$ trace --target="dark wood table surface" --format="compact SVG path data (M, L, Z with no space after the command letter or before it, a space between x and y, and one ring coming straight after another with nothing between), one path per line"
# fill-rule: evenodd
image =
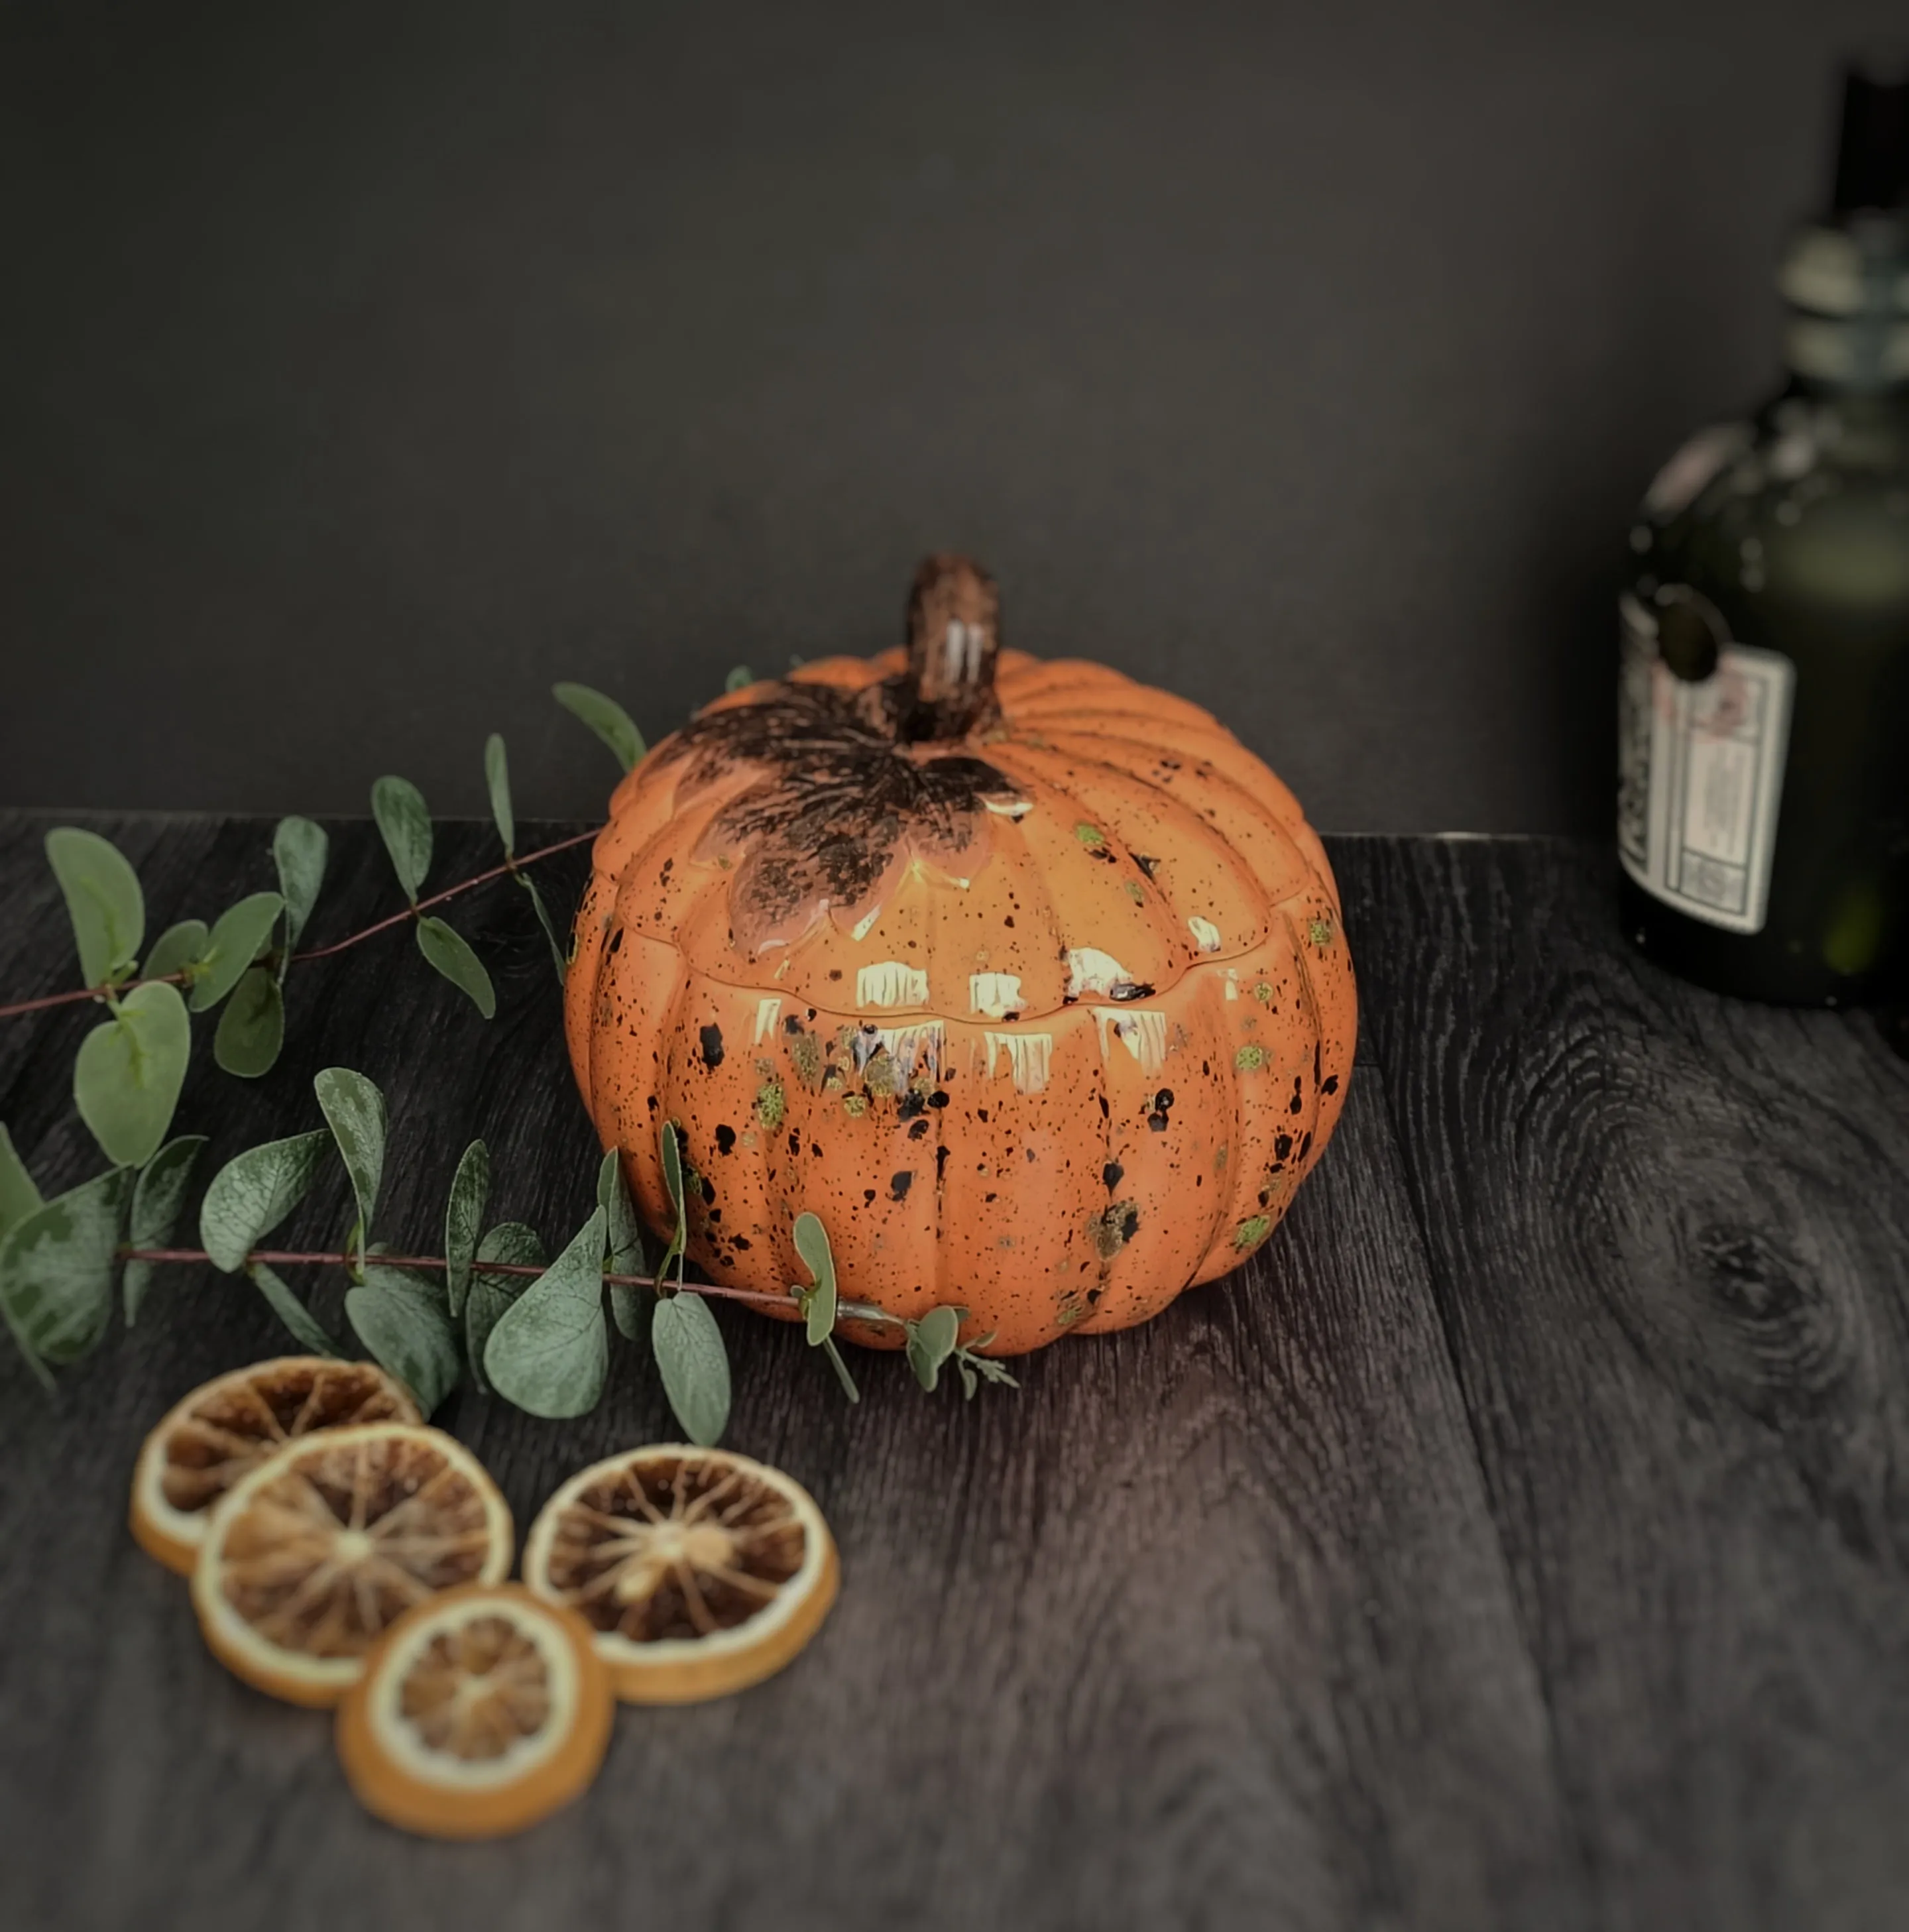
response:
M1062 1344L1025 1363L1022 1390L924 1396L894 1359L862 1358L864 1401L851 1408L791 1330L724 1310L738 1390L728 1441L804 1480L836 1528L844 1593L813 1647L773 1682L704 1707L622 1712L605 1771L587 1800L517 1840L462 1847L410 1840L363 1816L344 1790L324 1718L274 1703L228 1677L203 1648L182 1586L136 1550L122 1522L131 1460L144 1430L200 1378L288 1345L254 1290L209 1270L174 1271L50 1402L10 1355L0 1359L0 1924L9 1928L776 1927L1881 1928L1909 1924L1909 1079L1870 1019L1734 1006L1668 980L1624 949L1604 851L1549 840L1335 840L1363 1003L1359 1062L1340 1135L1280 1234L1250 1265L1135 1332ZM213 1157L317 1123L311 1075L340 1060L379 1079L393 1104L384 1228L425 1238L466 1140L485 1136L499 1174L492 1210L566 1236L590 1204L595 1145L566 1070L548 958L521 895L504 886L467 901L458 920L494 964L501 1010L488 1025L396 935L295 974L285 1058L256 1085L196 1067L179 1119L214 1136ZM440 1418L484 1456L524 1524L566 1472L616 1447L674 1433L652 1370L624 1348L596 1413L558 1425L463 1395ZM96 821L140 866L156 931L272 883L262 821L131 816ZM0 1116L50 1192L101 1166L69 1102L85 1009L0 1024ZM0 815L0 1000L59 989L77 971L35 816ZM314 941L388 910L395 888L368 826L340 825ZM491 862L488 827L440 826L439 880ZM582 855L551 863L553 896L575 896ZM342 1182L310 1217L327 1234L344 1220Z

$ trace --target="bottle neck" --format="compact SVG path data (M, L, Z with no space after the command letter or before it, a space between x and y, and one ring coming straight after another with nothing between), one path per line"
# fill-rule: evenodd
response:
M1873 394L1909 389L1909 218L1897 213L1849 217L1835 226L1808 228L1795 237L1778 271L1778 285L1788 308L1784 333L1784 359L1799 383L1808 389L1842 395Z

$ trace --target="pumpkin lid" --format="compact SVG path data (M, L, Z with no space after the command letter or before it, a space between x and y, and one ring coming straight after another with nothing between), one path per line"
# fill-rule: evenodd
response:
M613 919L636 934L675 945L713 979L776 992L837 1013L1031 1018L1074 1004L1145 1001L1202 962L1222 962L1253 950L1282 910L1331 878L1317 842L1286 788L1208 712L1104 667L1002 650L996 586L968 560L944 555L922 565L908 603L907 652L827 660L720 698L655 749L623 782L596 851L597 868L619 880Z

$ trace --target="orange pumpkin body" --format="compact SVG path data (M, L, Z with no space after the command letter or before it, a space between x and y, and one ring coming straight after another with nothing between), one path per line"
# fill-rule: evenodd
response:
M1328 861L1286 787L1203 710L1100 666L998 650L992 584L961 560L925 564L911 607L909 651L823 661L722 698L632 770L616 792L578 920L566 1016L575 1076L605 1146L618 1146L638 1208L653 1226L670 1218L657 1147L661 1122L677 1122L691 1167L689 1254L713 1281L779 1295L807 1278L791 1244L794 1217L811 1210L827 1227L843 1294L910 1318L942 1302L968 1308L962 1336L1007 1354L1148 1319L1189 1286L1222 1274L1265 1240L1323 1149L1346 1096L1356 1034L1354 982ZM855 1340L894 1346L898 1330L845 1323Z

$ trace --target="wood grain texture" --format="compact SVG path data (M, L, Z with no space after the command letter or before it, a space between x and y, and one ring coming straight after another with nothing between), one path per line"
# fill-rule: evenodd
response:
M1883 1052L1868 1018L1750 1008L1695 991L1641 962L1617 938L1613 870L1601 849L1544 842L1369 842L1345 870L1367 1023L1492 1502L1556 1731L1557 1768L1598 1924L1613 1927L1875 1928L1909 1923L1909 1070Z
M1572 1924L1576 1885L1554 1793L1546 1722L1491 1529L1376 1082L1359 1086L1338 1150L1263 1262L1140 1332L1071 1343L1028 1363L1022 1391L924 1398L893 1358L867 1359L856 1409L789 1330L725 1310L740 1393L730 1439L799 1474L831 1516L845 1563L843 1599L813 1648L777 1681L702 1709L623 1713L605 1773L584 1804L514 1844L452 1849L406 1840L357 1812L335 1768L325 1720L275 1706L226 1676L200 1643L183 1590L134 1548L121 1514L140 1435L177 1394L212 1372L285 1346L254 1291L205 1270L163 1276L134 1334L116 1334L48 1405L9 1360L0 1418L0 1812L9 1822L0 1922L51 1927L370 1922L532 1927L635 1915L680 1926L1427 1926ZM212 1157L317 1121L311 1072L343 1060L385 1085L395 1132L380 1227L428 1234L465 1140L482 1130L500 1177L491 1212L564 1234L590 1204L595 1148L562 1058L556 991L527 904L506 886L452 910L497 975L500 1013L489 1027L413 956L405 933L293 974L287 1056L255 1087L198 1068L179 1118L215 1135ZM624 1349L596 1414L556 1425L465 1396L444 1418L497 1473L522 1525L564 1474L617 1446L674 1433L650 1367ZM66 1185L98 1165L66 1103L67 1064L89 1016L78 1012L0 1031L0 1112L47 1183ZM142 868L157 926L269 881L262 824L104 821ZM29 994L66 984L71 964L33 822L0 820L0 871L21 914L0 940L0 983ZM313 944L387 910L394 889L371 832L340 827ZM443 828L437 879L489 862L485 830ZM335 1234L349 1216L341 1180L287 1230Z
M770 1684L701 1709L623 1712L603 1776L581 1804L515 1842L455 1848L407 1840L356 1811L320 1718L274 1705L224 1676L200 1644L182 1588L138 1552L122 1526L125 1485L143 1430L195 1381L284 1345L254 1292L206 1270L163 1274L134 1334L117 1330L51 1403L0 1356L0 1924L536 1925L576 1918L707 1927L1835 1928L1893 1924L1909 1884L1898 1826L1909 1775L1909 1595L1901 1586L1909 1082L1864 1022L1728 1008L1634 964L1615 936L1601 857L1558 845L1366 841L1334 845L1363 988L1365 1046L1340 1136L1263 1257L1138 1331L1069 1342L1028 1360L1022 1391L924 1398L893 1360L861 1358L866 1399L852 1409L792 1332L725 1309L739 1394L730 1439L809 1484L842 1544L844 1597L812 1650ZM395 934L293 974L287 1056L256 1086L197 1068L179 1120L215 1136L212 1158L317 1121L311 1073L342 1060L385 1086L395 1131L380 1226L428 1235L465 1141L483 1132L500 1177L491 1212L564 1235L590 1205L595 1145L565 1070L548 959L521 896L504 886L449 909L496 974L500 1010L488 1026ZM620 1346L602 1406L578 1423L550 1424L464 1396L442 1418L496 1472L523 1525L563 1474L615 1447L673 1432L650 1366ZM141 868L155 930L271 882L260 821L100 820ZM0 1026L0 1115L50 1188L98 1169L67 1090L83 1011ZM71 982L71 951L32 818L0 815L0 990L23 998ZM394 888L373 833L341 826L310 940L320 944L391 908ZM490 833L440 827L438 880L490 862ZM349 1217L342 1176L287 1232L334 1237Z

